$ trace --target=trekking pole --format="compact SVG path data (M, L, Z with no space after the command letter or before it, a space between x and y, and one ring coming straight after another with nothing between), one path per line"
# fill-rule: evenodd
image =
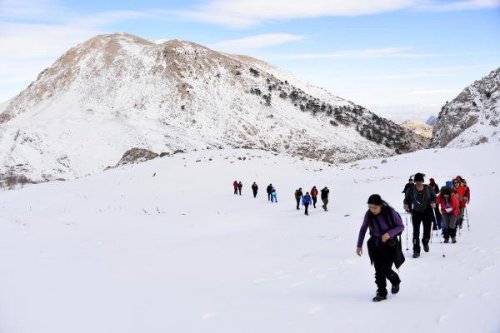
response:
M465 211L467 224L467 230L470 231L469 219L467 207L465 207Z
M439 237L440 243L442 254L443 259L445 256L446 258L444 251L442 239L442 237ZM435 210L433 209L434 220L436 221L437 224L437 220Z
M408 216L407 214L405 218L406 226L406 251L408 251L409 250L408 245Z

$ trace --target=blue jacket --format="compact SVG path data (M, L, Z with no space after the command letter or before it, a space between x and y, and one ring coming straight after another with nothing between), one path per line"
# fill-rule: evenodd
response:
M310 204L312 203L312 199L311 196L306 194L304 197L303 195L302 202L303 205Z

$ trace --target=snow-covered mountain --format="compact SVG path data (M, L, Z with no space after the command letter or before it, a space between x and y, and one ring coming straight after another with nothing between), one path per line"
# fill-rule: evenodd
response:
M0 112L0 174L22 174L33 180L67 179L97 172L116 164L126 152L133 148L146 149L155 154L234 147L257 148L275 152L284 152L331 162L343 162L416 150L428 144L424 140L396 124L372 113L360 106L305 83L257 59L220 53L190 42L173 40L160 44L127 34L114 34L97 36L69 50L50 67L41 72L36 81L12 100Z
M455 99L443 106L440 113L437 121L434 127L431 146L436 147L465 147L491 141L500 141L500 68L496 68L487 76L475 82L463 90Z
M408 120L404 122L400 125L408 129L425 138L430 139L432 138L432 130L433 130L432 126L431 126L420 121L412 120Z

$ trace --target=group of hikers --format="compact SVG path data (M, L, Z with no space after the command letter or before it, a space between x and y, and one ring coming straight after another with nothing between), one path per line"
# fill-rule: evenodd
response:
M296 207L299 211L301 202L305 209L304 214L309 216L308 211L309 205L313 204L313 208L316 208L318 197L318 191L316 187L317 186L313 186L310 192L306 192L305 196L303 193L302 188L300 188L295 191ZM322 208L326 211L328 210L327 205L328 205L329 189L325 186L321 191Z
M431 177L428 184L424 184L424 174L416 173L413 178L410 178L403 191L404 195L404 210L410 214L413 228L413 258L420 258L420 225L423 225L422 247L425 252L429 252L429 243L431 236L431 229L441 229L444 243L449 243L450 237L452 243L456 243L456 232L462 228L467 205L470 201L470 190L465 180L460 176L446 182L446 186L440 188ZM368 208L359 232L356 252L358 256L362 256L362 246L366 232L370 230L370 237L367 243L368 254L375 269L375 282L377 286L377 291L373 301L378 302L387 299L387 279L391 284L391 293L396 295L399 291L401 281L397 273L392 270L392 265L398 268L404 263L405 259L402 250L401 235L405 227L400 214L377 194L373 194L367 199Z
M308 192L304 195L301 187L295 191L296 207L297 210L300 210L300 204L304 205L304 214L308 216L309 214L308 208L312 204L315 209L318 198L318 190L316 186L313 186L310 192ZM268 202L277 203L277 197L276 188L271 184L269 184L266 189L268 198ZM325 186L321 191L322 208L326 211L328 210L327 206L329 202L329 189ZM237 195L241 195L243 185L241 181L236 180L233 182L234 194ZM256 198L258 191L258 185L254 181L251 187L252 189L253 197Z

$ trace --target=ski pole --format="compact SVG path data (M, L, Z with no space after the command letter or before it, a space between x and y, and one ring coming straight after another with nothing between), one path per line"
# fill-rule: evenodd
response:
M443 245L442 239L443 238L439 237L442 254L443 259L445 256ZM435 211L433 208L433 212L434 218L437 224L437 220Z
M468 231L470 231L469 219L467 207L465 207L465 212L466 216L467 226Z
M406 229L405 227L406 231L406 251L408 251L409 250L408 245L408 216L407 214L405 219L406 225Z

